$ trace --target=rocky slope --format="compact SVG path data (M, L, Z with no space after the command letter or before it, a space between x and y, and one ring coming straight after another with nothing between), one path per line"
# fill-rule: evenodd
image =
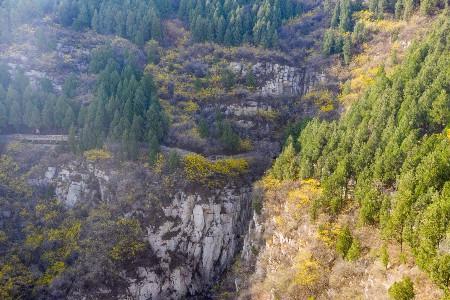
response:
M213 283L232 262L236 254L240 251L249 220L252 216L251 201L251 179L242 177L239 181L230 180L221 187L209 188L190 184L177 175L175 180L133 163L123 163L110 159L94 162L61 153L59 146L22 144L12 143L7 148L7 153L18 161L27 175L28 182L36 192L44 194L48 191L54 191L56 198L62 200L67 209L77 210L84 206L92 207L106 205L113 207L121 206L121 215L138 217L144 229L146 242L150 245L149 251L143 256L146 263L129 273L128 278L129 285L127 294L133 299L178 299L188 295L197 295L206 293ZM104 291L105 295L112 291Z
M239 156L255 162L247 175L237 179L227 179L224 185L217 187L202 186L187 182L183 175L165 176L140 162L120 162L114 158L92 161L68 153L67 147L10 143L5 152L16 160L36 194L57 197L69 211L76 211L83 207L93 208L102 206L115 207L124 216L137 217L145 233L145 241L151 247L143 256L141 265L123 269L128 281L127 297L133 299L178 299L188 296L207 297L213 284L232 264L236 255L246 243L243 254L248 256L252 251L248 240L244 243L244 236L250 226L254 228L252 203L253 199L252 181L257 179L280 151L285 125L319 114L324 117L334 117L334 111L321 111L322 103L316 104L312 98L304 102L302 97L320 87L337 90L333 78L324 72L326 62L318 54L321 32L325 19L320 9L313 14L294 20L282 29L281 46L283 51L279 52L247 47L228 49L213 45L188 43L165 49L159 64L147 66L146 71L154 74L160 87L160 96L172 123L166 142L168 146L182 148L183 155L192 151L204 154L213 160L227 154L214 139L199 137L198 126L200 119L205 119L208 126L213 127L218 113L222 114L241 138L249 141L250 146L240 151ZM89 103L93 97L92 92L97 78L88 72L89 54L95 48L111 43L115 52L122 53L132 51L141 67L145 66L145 52L124 39L99 35L89 31L80 33L65 29L48 19L18 28L11 44L1 46L0 59L14 69L26 69L26 74L33 82L49 77L57 91L71 74L76 74L80 79L75 98L82 103ZM222 68L230 69L234 76L235 84L228 90L216 78ZM205 88L195 89L194 78L201 80L211 76L213 89ZM102 295L112 295L116 292L104 287L95 290ZM250 69L256 82L250 87L247 82ZM302 36L291 39L294 32L302 32ZM39 38L48 41L44 46ZM294 42L296 50L291 52ZM74 299L83 295L75 294Z
M355 179L348 180L348 191L351 200L338 215L330 211L319 211L315 205L331 197L323 193L327 183L311 179L298 180L297 175L274 179L276 165L262 181L255 185L259 208L250 223L241 256L217 287L216 294L224 299L393 299L389 292L390 286L406 277L411 278L416 299L447 299L448 288L439 282L436 275L430 275L428 267L421 267L414 244L407 245L388 237L376 224L363 223L360 212L365 208L356 196ZM409 21L395 20L369 21L372 38L347 66L339 65L333 67L333 73L346 83L339 99L349 106L361 99L373 82L372 70L382 68L395 80L392 75L406 57L411 45L420 44L428 32L438 29L436 18L414 15ZM296 151L291 144L279 159L280 163L284 163L282 170L287 172L301 165L302 154L295 155ZM439 253L448 254L448 238L443 234L440 242L435 245ZM341 254L342 237L347 230L350 242L346 256ZM305 143L297 148L320 149L319 143L330 146L321 140L317 143ZM382 187L383 192L391 196L396 195L399 184L391 188ZM448 132L436 133L446 140ZM349 141L356 142L352 135L349 127ZM449 269L442 263L437 263L441 269ZM436 17L443 22L447 15ZM340 191L341 187L332 187L335 191ZM320 180L328 175L321 174ZM254 274L250 280L248 273ZM444 34L438 36L445 40ZM396 34L392 40L393 30ZM342 141L335 144L346 144Z

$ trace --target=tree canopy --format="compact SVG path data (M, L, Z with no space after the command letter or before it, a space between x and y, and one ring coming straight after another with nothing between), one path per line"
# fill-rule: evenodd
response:
M360 219L363 224L380 224L386 239L396 240L401 246L406 242L412 248L419 266L430 273L432 278L444 289L449 289L448 254L439 252L440 245L448 239L450 220L450 170L449 166L450 154L449 123L450 98L450 23L447 13L440 17L427 38L412 45L404 62L388 76L381 66L373 86L339 120L330 122L315 120L311 121L297 138L299 150L295 150L290 141L278 159L272 172L274 176L280 179L317 178L321 180L324 191L318 204L323 210L337 215L345 206L354 201L359 204Z

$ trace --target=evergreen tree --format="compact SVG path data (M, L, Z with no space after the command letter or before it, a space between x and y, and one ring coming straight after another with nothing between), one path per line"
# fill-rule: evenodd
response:
M353 238L352 243L347 253L346 258L349 261L353 261L357 260L360 256L361 248L360 242L357 239Z
M344 62L347 66L350 62L351 58L351 51L352 45L350 36L346 35L344 39L343 50L343 54Z
M221 127L221 129L220 140L225 150L230 152L234 152L238 150L239 150L240 143L240 139L238 135L234 132L231 126L228 122L224 122L224 123Z
M346 226L343 230L339 232L338 237L337 235L336 248L337 252L341 254L343 256L341 257L346 257L347 254L352 245L353 242L353 238L351 234L350 230L348 226Z
M388 292L390 297L394 300L409 300L414 299L415 296L413 284L410 278L408 277L404 277L401 281L397 282L396 282L389 288Z
M150 64L158 64L160 60L160 51L159 43L155 40L151 40L147 42L146 47L147 59Z
M253 68L250 68L247 73L246 76L246 85L252 90L256 88L257 83L256 81L256 77L252 69Z
M293 139L291 135L287 141L283 153L279 156L275 162L271 171L275 178L282 180L285 179L294 179L298 177L296 173L298 168L297 164L296 153L294 146Z
M69 134L68 141L69 147L73 154L74 153L78 153L78 143L76 139L76 130L74 126L72 125L71 125L69 130Z

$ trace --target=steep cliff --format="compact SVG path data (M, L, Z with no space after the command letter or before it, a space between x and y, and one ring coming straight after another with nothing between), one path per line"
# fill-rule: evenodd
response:
M38 194L53 190L57 199L61 200L68 211L78 211L88 206L90 211L105 204L121 215L137 218L144 232L144 240L149 246L148 252L139 254L143 263L131 266L124 266L128 287L118 293L104 285L102 293L132 299L178 299L190 295L206 295L213 284L229 266L242 246L243 239L252 215L251 200L252 191L250 178L243 177L238 181L229 179L220 186L214 187L203 187L189 183L178 174L171 178L150 168L131 163L121 163L112 159L93 161L77 158L60 152L57 146L9 144L8 150L27 172L28 182ZM71 294L70 298L75 299L82 296L84 292L79 291ZM34 156L27 155L32 148Z
M28 142L16 143L8 138L4 153L18 162L18 171L32 188L30 200L35 230L27 229L19 243L27 243L35 260L25 263L33 266L32 292L47 299L84 299L87 295L96 299L179 299L189 296L205 298L223 273L227 271L244 245L244 255L250 256L252 248L244 237L249 227L254 227L252 182L261 176L281 150L287 124L294 128L298 122L318 114L326 118L333 117L337 107L332 97L326 98L332 109L322 110L323 104L305 96L321 87L336 91L332 75L324 73L324 66L329 62L319 56L321 31L326 19L317 1L305 1L314 11L286 22L280 29L280 49L276 51L248 45L230 48L210 43L196 43L181 21L170 18L161 23L169 39L158 46L159 60L150 62L148 45L140 47L123 38L104 35L87 28L79 32L59 24L50 16L42 20L34 20L14 30L10 41L0 45L0 61L7 64L13 78L21 68L30 80L30 90L43 82L77 114L90 106L101 93L95 92L101 76L90 71L90 61L96 50L111 50L112 57L119 56L122 62L133 62L136 68L152 75L158 88L158 96L170 122L170 126L159 156L149 165L148 145L135 145L137 154L134 162L125 162L118 142L107 140L100 152L109 152L105 157L90 158L84 153L72 154L63 140L61 145L33 144ZM194 181L205 170L199 167L189 179L183 167L183 157L197 153L205 155L210 165L228 159L241 159L251 164L246 173L235 177L219 163L221 185ZM7 131L40 132L34 128L7 126ZM43 128L43 132L68 134L62 129ZM94 123L102 123L101 111L89 113L97 117ZM69 93L64 88L73 78L77 79ZM72 122L83 127L86 120L72 118ZM64 111L58 111L52 117L63 119ZM56 212L67 220L52 220ZM41 99L40 110L48 99ZM66 134L64 140L71 140Z

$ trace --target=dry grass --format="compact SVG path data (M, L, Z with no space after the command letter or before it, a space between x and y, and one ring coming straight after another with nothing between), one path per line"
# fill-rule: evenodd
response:
M417 299L441 299L442 291L414 264L413 257L406 246L401 254L400 247L393 242L388 243L389 262L387 268L383 266L380 256L384 242L377 227L358 225L358 209L350 206L336 221L322 213L315 222L311 221L309 210L311 203L321 194L319 182L313 181L279 181L267 175L259 185L264 191L265 245L259 254L255 274L250 281L250 299L307 299L312 296L316 299L388 299L388 288L404 276L409 276L413 281ZM361 244L361 256L353 262L346 261L335 252L336 236L346 225L350 226L352 234ZM242 294L248 296L249 290L243 290Z
M383 65L388 75L394 67L401 62L410 44L416 39L420 39L424 36L433 20L419 15L414 15L408 22L390 19L380 20L373 20L368 12L365 11L356 15L359 20L362 20L371 34L371 39L361 47L361 51L353 57L349 66L344 66L340 64L336 64L330 71L344 84L340 87L342 92L339 98L340 102L347 108L355 101L360 98L365 91L372 82L380 67Z

